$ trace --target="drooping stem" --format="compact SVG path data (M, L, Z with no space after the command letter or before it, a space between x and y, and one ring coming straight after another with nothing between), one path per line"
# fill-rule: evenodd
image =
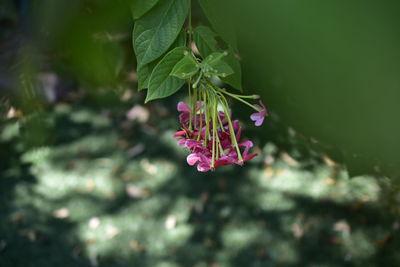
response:
M217 104L216 97L212 97L212 118L213 135L212 146L212 162L211 167L214 168L215 160L216 149L217 135L216 118L216 114Z
M219 115L219 114L217 109L217 116L220 126L221 130L224 132L225 132L224 126Z
M220 93L226 94L227 95L247 105L258 112L260 111L253 105L243 99L244 98L248 98L255 99L255 97L254 95L248 96L245 95L245 96L235 94L227 92L227 91L222 89L218 87L213 84L208 80L206 80L207 85L208 85Z
M190 106L189 119L189 129L191 132L192 128L192 105L194 96L192 96L191 89L191 79L189 79L188 82L189 99Z
M204 112L206 127L204 142L205 140L205 146L209 145L208 144L209 130L210 126L209 117L209 112L207 100L207 94L203 89L203 94L204 108ZM201 88L204 89L204 88L205 87Z
M227 101L224 96L220 93L219 93L223 102L224 102L222 105L226 114L227 114L227 119L230 132L230 134L231 140L236 149L238 156L239 162L243 162L243 159L241 155L240 149L237 142L236 137L233 126L232 122L229 115L228 105Z

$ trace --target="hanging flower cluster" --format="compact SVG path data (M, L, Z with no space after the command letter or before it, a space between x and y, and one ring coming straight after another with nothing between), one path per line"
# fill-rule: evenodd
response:
M179 102L177 108L180 113L179 119L181 126L181 130L177 131L174 136L178 141L178 145L189 149L190 153L187 157L187 163L192 166L197 164L197 170L201 172L206 172L214 169L220 166L231 164L242 165L256 156L256 153L250 153L250 148L254 146L252 141L241 141L242 128L237 120L232 119L226 96L229 96L246 104L257 111L250 116L257 126L262 125L264 118L267 114L266 108L263 103L252 105L245 99L257 99L260 97L256 95L247 96L234 94L227 91L214 85L206 78L202 78L189 89L189 103Z
M211 170L223 165L234 164L241 165L258 155L249 151L253 146L252 141L241 141L242 129L238 120L232 119L231 111L228 104L227 97L237 100L249 106L256 111L250 117L257 127L262 125L267 114L266 106L260 101L257 105L247 102L260 98L255 95L238 95L217 86L216 80L222 81L237 90L242 91L241 65L238 54L238 47L232 38L218 38L218 34L209 27L202 25L192 28L192 0L166 1L145 1L141 1L147 11L140 14L133 13L136 18L133 34L133 45L137 60L138 90L147 89L146 102L167 97L179 91L187 81L189 90L189 99L187 103L179 102L178 107L181 129L173 136L178 140L178 144L188 149L190 153L187 158L188 165L197 165L198 170L204 172ZM207 4L207 8L202 9L207 16L211 6ZM136 4L134 10L139 10Z

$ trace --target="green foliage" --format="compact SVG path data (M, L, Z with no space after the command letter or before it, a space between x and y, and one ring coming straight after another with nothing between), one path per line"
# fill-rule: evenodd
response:
M194 38L198 49L202 57L207 57L212 53L221 50L218 45L217 36L219 36L208 27L204 26L200 26L195 29L194 34ZM235 53L233 48L229 48L229 54L223 59L229 66L232 70L233 75L229 75L229 77L222 77L222 80L230 85L234 88L242 92L242 73L240 64L239 60L235 57ZM227 71L226 67L223 68Z
M226 17L229 16L229 12L226 12L226 6L221 1L209 0L199 0L200 5L202 8L206 16L210 22L212 26L223 40L230 46L231 46L236 53L238 51L236 33L235 35L235 30L231 23L231 20L227 20Z
M138 66L137 70L138 78L138 91L149 88L149 80L152 72L155 66L158 64L159 60L155 60L155 61L149 63L141 66ZM182 47L180 46L185 46L186 42L186 34L184 30L182 30L174 44L173 44L171 48ZM163 58L165 55L164 53Z
M228 55L224 59L227 64L231 67L234 72L234 74L224 78L222 80L233 87L234 88L240 90L238 91L243 91L242 86L242 72L240 63L238 59L235 55L234 49L231 47L228 51Z
M202 68L204 69L204 73L206 77L214 76L225 77L226 77L233 74L234 72L232 68L226 63L221 59L226 56L227 56L227 52L215 52L206 57L202 63Z
M152 72L154 68L158 63L158 61L154 61L146 65L138 66L137 70L138 78L138 89L139 91L145 89L147 89L149 85L149 80Z
M188 79L192 77L198 72L200 68L198 63L191 53L186 53L186 54L183 59L180 60L174 67L171 73L174 76L181 79Z
M216 39L217 35L217 34L210 29L209 27L203 26L198 26L194 31L194 39L197 47L201 56L204 58L211 54L213 52L219 50L217 49L218 43Z
M242 83L240 62L235 56L236 50L236 40L224 34L220 36L227 42L228 52L224 52L218 44L217 35L209 27L201 26L192 31L189 24L187 33L183 27L183 25L187 17L191 1L179 0L168 0L160 2L136 0L131 2L133 16L136 20L133 35L133 44L137 59L138 90L149 88L146 102L155 99L167 97L180 89L185 82L176 79L187 80L193 78L198 74L197 78L198 82L202 77L217 76L236 89L242 91ZM201 56L204 60L202 65L191 50L191 44L186 43L188 34L198 48ZM175 53L167 53L173 49L187 45L188 55L182 58ZM222 56L212 62L208 62L212 53L224 54L224 60L220 60ZM208 3L202 3L203 9L208 10ZM210 20L214 21L213 16L209 14ZM179 57L180 61L174 61Z
M160 2L157 6L144 16L136 21L133 34L134 38L133 43L139 66L149 63L159 58L167 51L174 42L180 33L188 13L189 2L185 0L166 0Z
M171 71L174 67L184 56L184 52L187 51L185 47L177 47L170 52L157 64L152 73L149 82L149 87L146 102L156 99L163 98L171 95L179 90L184 84L185 81L170 75Z

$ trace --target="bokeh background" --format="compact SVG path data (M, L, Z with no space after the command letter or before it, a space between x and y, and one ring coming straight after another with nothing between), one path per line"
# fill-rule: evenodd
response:
M172 134L178 128L176 103L186 97L183 91L169 98L144 105L145 92L136 92L137 78L131 40L133 25L128 1L90 0L0 0L0 266L322 266L400 266L398 169L399 98L397 4L388 1L378 4L367 1L326 2L316 1L218 1L213 8L218 19L209 18L216 31L227 32L224 27L233 27L237 32L247 93L261 93L271 113L262 129L252 126L248 117L250 110L233 102L234 116L242 119L246 136L254 142L259 156L244 166L227 166L210 173L199 173L185 163L186 152L177 146ZM195 24L207 24L207 18L196 3L193 10Z

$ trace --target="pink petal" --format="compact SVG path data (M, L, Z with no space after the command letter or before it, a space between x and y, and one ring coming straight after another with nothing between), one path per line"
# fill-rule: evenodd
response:
M251 154L244 156L244 161L248 161L257 156L259 155L256 153L252 153L254 154Z
M260 100L260 104L263 106L261 106L257 104L252 105L258 110L259 110L260 113L265 107Z
M197 166L197 170L200 172L206 172L210 170L211 170L210 166L206 164L202 163L199 163Z
M186 142L186 140L187 139L183 138L179 140L178 140L177 144L179 145L177 146L184 146Z
M236 134L236 140L239 141L241 137L242 129L240 126Z
M242 142L238 144L240 147L250 148L254 146L252 145L254 145L252 141L248 140L243 142Z
M187 163L191 166L192 166L197 163L200 159L200 157L195 153L193 153L187 156Z
M190 109L188 105L182 101L180 101L177 106L177 110L181 112L190 112Z
M233 122L232 120L232 124L234 131L237 131L239 128L240 127L239 122L238 120L234 120Z
M189 119L189 113L183 113L179 115L179 120L181 124L182 124L186 123Z
M254 114L251 114L250 118L252 119L250 120L256 121L262 117L260 114L261 113L253 113Z
M265 117L263 117L259 118L255 123L255 126L261 126L263 124L264 118Z
M195 146L200 146L202 145L202 141L199 141L191 139L187 139L185 145L186 147L191 149L192 148L197 147Z
M202 101L198 101L196 104L196 106L195 110L197 111L203 106L203 102Z
M177 137L186 135L186 132L182 130L183 131L180 131L176 132L173 136L175 139Z

